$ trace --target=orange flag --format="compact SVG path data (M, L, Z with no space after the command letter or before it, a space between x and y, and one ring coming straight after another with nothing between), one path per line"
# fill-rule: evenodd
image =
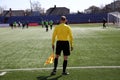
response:
M44 64L44 65L53 63L54 61L54 53L52 53L49 57Z

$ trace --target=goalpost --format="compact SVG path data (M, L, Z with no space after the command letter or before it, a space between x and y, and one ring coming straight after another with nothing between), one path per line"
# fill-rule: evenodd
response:
M110 12L112 13L108 13L108 19L107 20L108 26L111 26L120 27L120 13L118 12Z

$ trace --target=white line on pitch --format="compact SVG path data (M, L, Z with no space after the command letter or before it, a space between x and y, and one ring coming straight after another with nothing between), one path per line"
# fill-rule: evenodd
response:
M82 66L84 67L80 66L82 67L67 67L67 69L106 69L104 68L108 69L111 68L116 69L120 69L120 66ZM54 68L52 67L48 67L50 68L28 68L14 69L6 69L0 70L0 72L7 71L25 71L38 70L50 70ZM57 69L62 69L62 67L58 67Z

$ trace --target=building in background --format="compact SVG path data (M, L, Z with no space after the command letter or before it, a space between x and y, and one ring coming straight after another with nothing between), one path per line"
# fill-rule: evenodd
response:
M46 15L65 15L70 14L70 9L69 9L65 7L56 7L56 4L55 6L50 8L46 11Z

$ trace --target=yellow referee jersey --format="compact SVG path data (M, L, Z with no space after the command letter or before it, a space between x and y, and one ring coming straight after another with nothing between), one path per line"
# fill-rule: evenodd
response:
M52 39L52 45L54 45L55 41L55 40L60 41L69 41L70 43L71 48L73 45L73 37L72 32L70 26L67 25L63 23L62 23L57 26L55 28L53 32Z

